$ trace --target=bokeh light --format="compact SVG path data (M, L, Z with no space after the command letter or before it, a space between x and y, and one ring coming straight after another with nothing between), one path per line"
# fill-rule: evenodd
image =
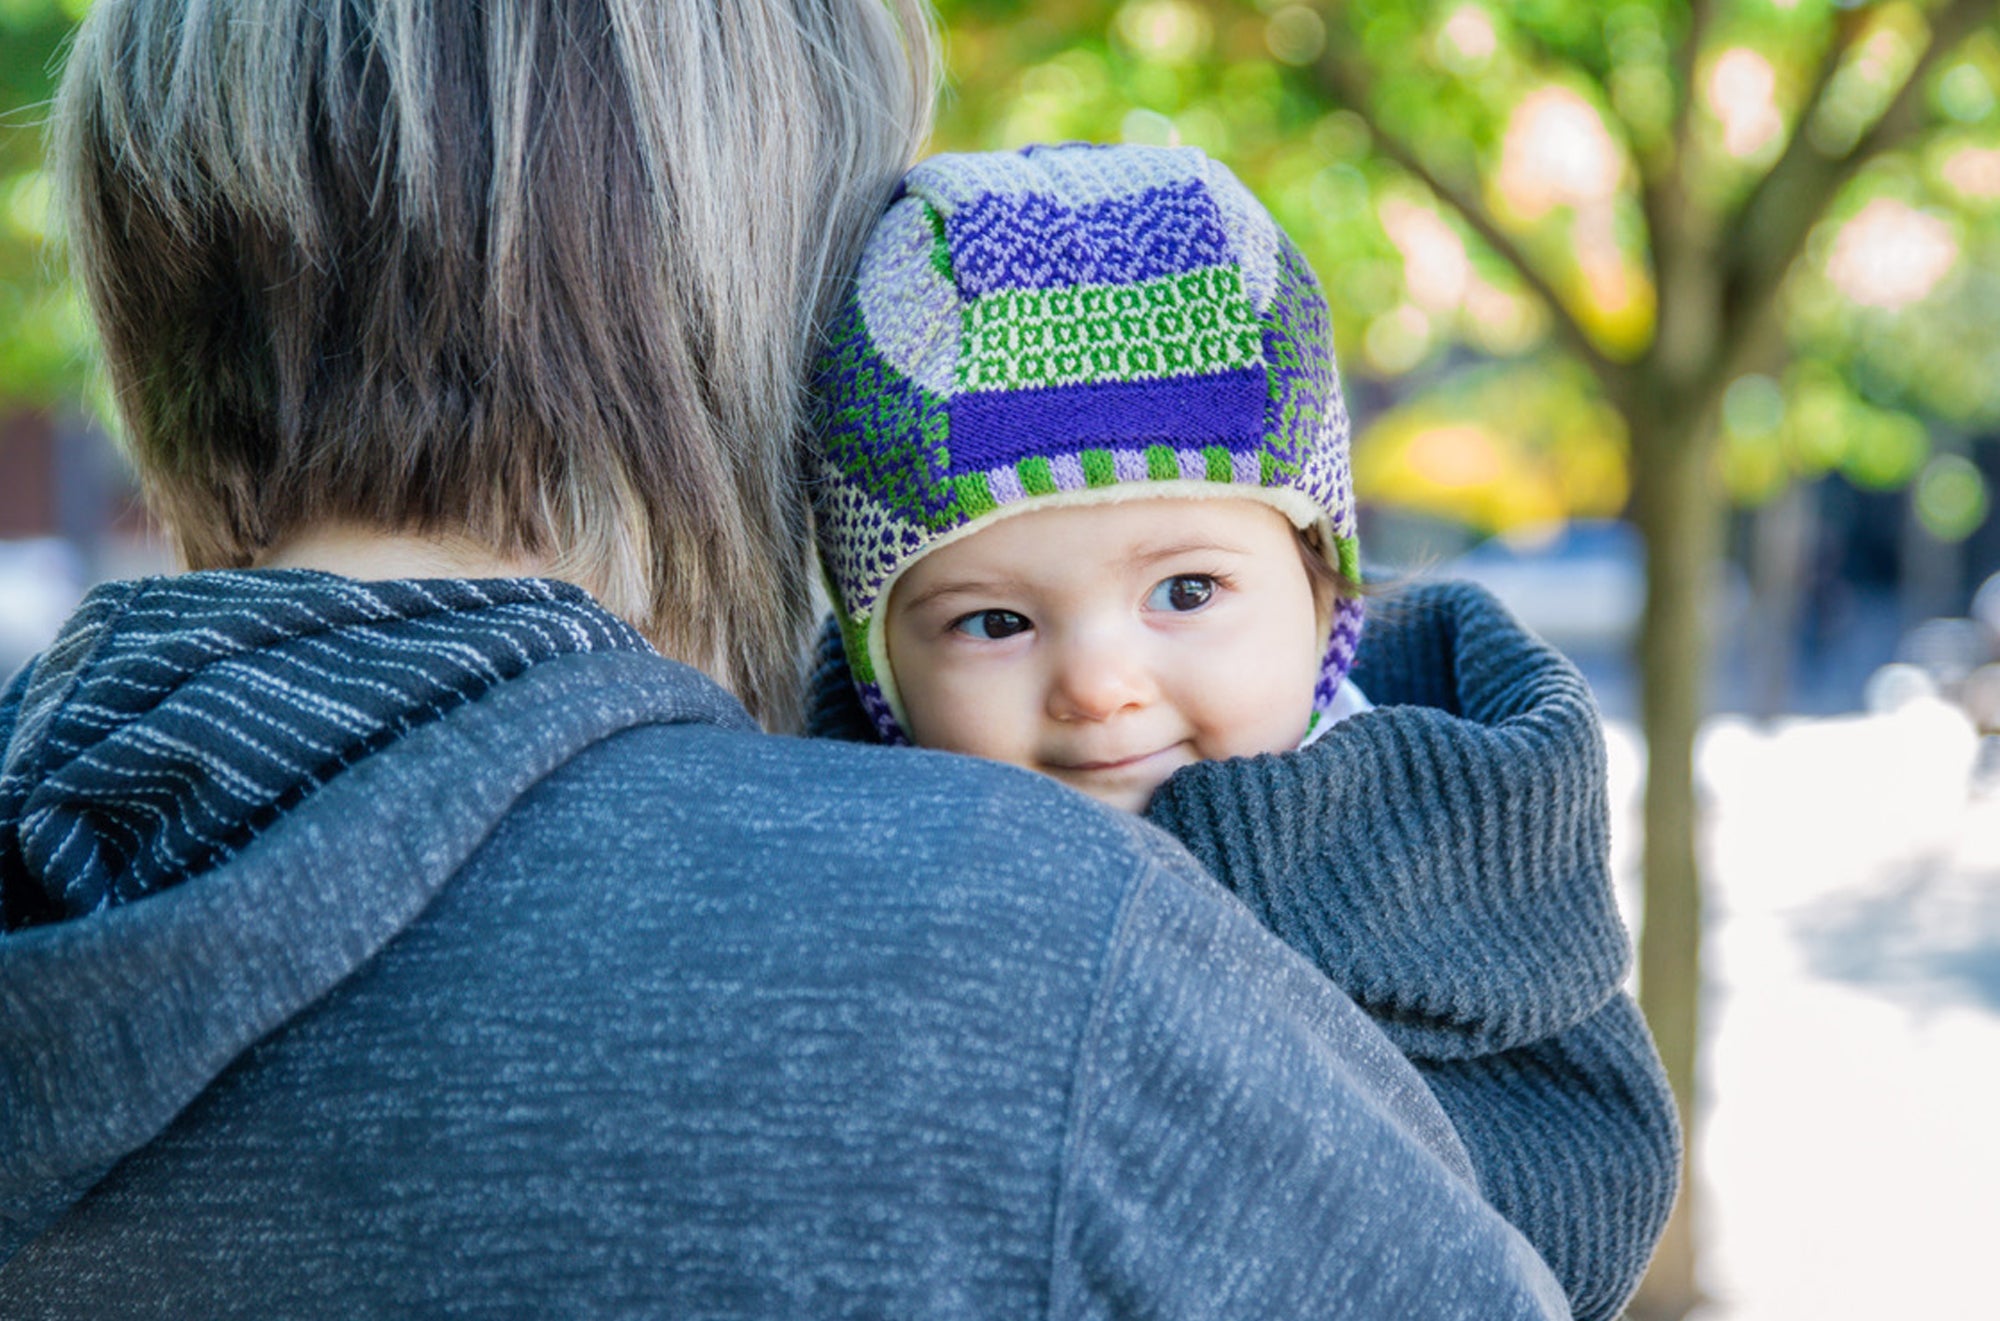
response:
M1265 33L1266 46L1274 57L1288 65L1308 65L1324 51L1326 43L1326 30L1324 21L1316 11L1302 4L1291 4L1278 9L1267 22Z
M1578 206L1610 199L1616 191L1623 167L1620 152L1595 108L1576 92L1560 87L1542 87L1524 97L1514 111L1503 139L1497 185L1514 212L1531 221L1559 206Z
M1966 198L1989 199L2000 197L2000 149L1966 146L1957 149L1947 156L1941 169L1942 178L1954 189Z
M1784 132L1784 121L1775 101L1777 78L1771 62L1758 51L1738 46L1725 51L1714 60L1705 87L1706 102L1722 127L1723 150L1738 158L1757 158L1778 144Z
M1460 74L1472 73L1487 63L1497 51L1498 39L1491 15L1480 4L1462 4L1451 13L1439 30L1437 47L1439 58L1447 67Z
M1984 521L1989 507L1989 497L1984 478L1976 466L1962 454L1950 453L1935 456L1918 477L1913 494L1914 510L1930 534L1947 543L1961 541L1972 534Z
M1136 0L1118 10L1115 27L1118 33L1137 53L1156 61L1172 64L1191 60L1203 50L1209 39L1208 19L1201 10L1183 0Z
M1869 202L1841 229L1828 260L1827 276L1844 295L1862 306L1888 310L1899 310L1927 298L1957 261L1961 247L1949 223L1892 197L1879 197Z
M1414 303L1430 313L1455 312L1464 301L1473 274L1463 241L1435 211L1400 198L1387 198L1379 209L1383 229L1403 257L1405 285Z

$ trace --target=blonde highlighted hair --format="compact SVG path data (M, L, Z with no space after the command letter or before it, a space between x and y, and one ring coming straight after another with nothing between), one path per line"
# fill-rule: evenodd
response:
M57 98L55 147L72 259L97 322L132 454L151 502L190 568L242 566L287 537L324 522L463 536L503 554L545 557L662 646L725 682L770 724L794 715L799 641L808 616L808 521L798 462L802 382L827 312L870 224L928 128L936 80L935 44L922 0L98 0L78 37Z

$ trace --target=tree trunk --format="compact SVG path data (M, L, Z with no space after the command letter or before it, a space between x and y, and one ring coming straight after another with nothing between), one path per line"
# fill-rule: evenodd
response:
M1761 722L1772 722L1791 706L1795 638L1806 596L1818 526L1816 490L1796 481L1752 515L1751 557L1752 605L1746 640L1752 714Z
M1666 1065L1690 1154L1695 1130L1701 977L1702 894L1696 852L1699 817L1693 770L1694 743L1702 711L1709 650L1708 626L1721 523L1721 505L1712 470L1711 415L1706 408L1687 413L1660 412L1632 418L1635 517L1648 547L1648 596L1638 644L1643 730L1647 751L1643 840L1644 907L1640 949L1640 1000ZM1663 1321L1684 1316L1700 1302L1695 1275L1696 1206L1691 1157L1684 1157L1681 1197L1633 1309L1633 1316ZM1648 393L1657 400L1676 397L1666 388Z

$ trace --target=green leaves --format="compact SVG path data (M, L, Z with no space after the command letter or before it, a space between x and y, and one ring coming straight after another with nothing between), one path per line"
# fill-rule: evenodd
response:
M84 394L90 385L89 328L54 250L50 184L42 169L44 127L59 54L74 23L88 7L84 0L0 0L0 403L43 405Z

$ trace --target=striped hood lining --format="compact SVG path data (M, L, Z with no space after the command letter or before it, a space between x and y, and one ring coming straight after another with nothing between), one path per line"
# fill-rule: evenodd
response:
M527 579L360 582L309 570L211 572L107 584L92 592L58 638L0 700L0 720L14 708L0 773L0 923L7 931L79 917L159 891L226 861L286 811L358 760L552 657L587 652L652 652L641 636L567 583Z

